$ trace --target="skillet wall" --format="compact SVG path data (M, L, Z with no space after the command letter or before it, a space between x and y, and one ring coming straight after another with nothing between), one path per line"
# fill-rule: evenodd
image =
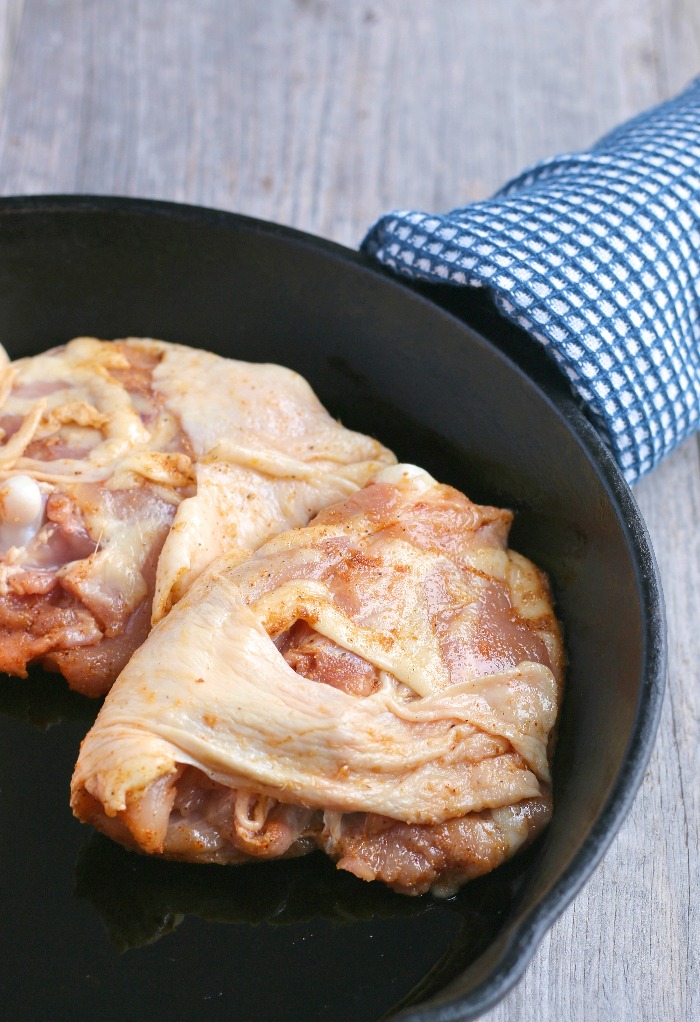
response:
M45 212L22 200L0 211L0 336L12 357L34 353L81 333L110 337L137 335L199 345L234 357L284 363L304 373L328 408L348 425L375 434L404 460L417 462L478 500L513 507L518 514L512 543L550 572L565 626L570 666L555 772L556 816L531 870L522 908L539 900L568 866L602 807L625 754L635 718L641 683L645 625L641 617L638 572L631 555L629 536L600 473L552 403L516 367L474 333L402 286L335 248L211 212L174 216L172 209L147 213L130 203L106 202L104 211L76 208Z

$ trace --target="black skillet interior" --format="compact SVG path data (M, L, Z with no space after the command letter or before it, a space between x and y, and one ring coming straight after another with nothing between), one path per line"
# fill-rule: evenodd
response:
M34 353L79 334L155 336L240 358L289 364L307 377L328 408L350 426L376 435L404 460L418 463L479 501L511 506L517 513L511 543L550 572L565 628L570 665L555 765L555 817L546 835L519 860L469 886L450 902L404 898L338 873L320 858L228 870L146 861L92 835L69 816L67 787L78 744L94 716L95 705L66 691L61 679L37 674L25 682L4 679L0 697L0 798L4 822L1 999L6 1017L159 1019L370 1020L386 1016L437 1021L470 1018L497 1000L519 976L545 929L591 873L630 805L652 744L663 686L663 623L658 577L643 525L627 488L550 364L482 303L439 290L430 292L486 336L344 249L274 226L212 211L119 199L0 200L0 336L13 357Z

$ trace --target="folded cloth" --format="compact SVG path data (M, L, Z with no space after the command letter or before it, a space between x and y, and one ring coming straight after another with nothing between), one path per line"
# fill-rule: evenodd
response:
M630 482L636 481L700 424L700 77L681 94L613 130L588 151L558 156L540 163L513 179L490 200L475 202L440 216L417 211L395 211L380 218L361 243L364 251L403 275L437 283L489 288L499 310L541 343L559 364Z

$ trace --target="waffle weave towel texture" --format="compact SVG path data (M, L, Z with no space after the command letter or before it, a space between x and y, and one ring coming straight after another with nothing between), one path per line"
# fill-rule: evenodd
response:
M500 311L542 344L563 370L629 482L635 482L700 425L700 77L680 95L616 128L589 150L548 159L518 176L492 197L440 215L417 211L396 211L381 217L361 243L364 251L401 274L424 281L489 289Z

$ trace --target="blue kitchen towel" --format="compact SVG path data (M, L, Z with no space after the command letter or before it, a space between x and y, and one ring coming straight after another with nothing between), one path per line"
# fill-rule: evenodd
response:
M636 481L700 425L700 81L698 77L682 94L614 129L589 150L547 159L513 179L490 200L475 202L441 216L412 210L387 213L372 227L361 245L365 252L405 276L437 283L488 288L501 312L539 341L559 364L630 482Z

